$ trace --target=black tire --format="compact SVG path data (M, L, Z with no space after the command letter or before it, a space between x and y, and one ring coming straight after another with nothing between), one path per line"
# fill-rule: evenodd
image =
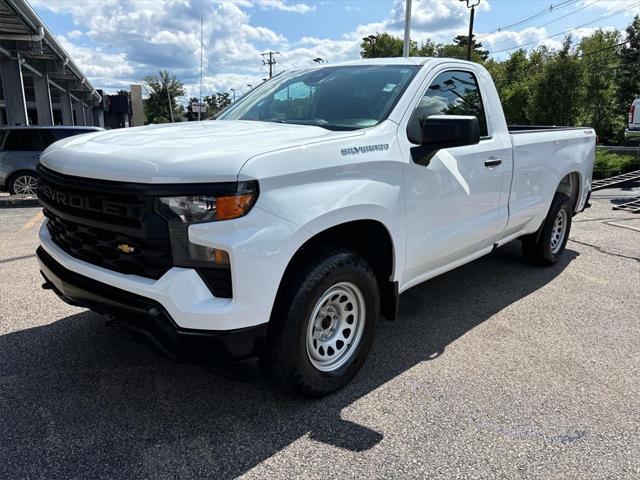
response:
M267 345L262 360L267 375L279 386L292 395L316 398L330 394L347 384L356 374L363 364L373 344L380 310L379 291L375 275L368 263L357 253L344 248L311 248L285 277L270 323ZM309 325L314 308L331 288L346 282L358 288L364 301L364 326L358 343L352 347L349 343L345 348L353 348L344 364L331 371L322 371L313 364L307 346L307 337Z
M570 234L572 217L572 205L570 197L563 193L559 192L555 194L551 207L539 231L522 239L522 248L523 254L528 261L534 264L543 266L550 265L557 263L564 251ZM552 240L555 234L554 227L556 220L563 210L564 214L564 235L559 244L553 245Z
M35 172L27 171L19 171L11 175L7 182L7 191L12 195L23 193L16 190L16 181L24 177L28 177L34 180L37 186L37 176Z

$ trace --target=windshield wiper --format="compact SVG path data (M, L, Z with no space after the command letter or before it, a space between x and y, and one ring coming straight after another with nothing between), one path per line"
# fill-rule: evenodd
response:
M289 124L293 124L311 126L316 126L327 130L334 131L343 131L356 130L358 127L336 125L330 124L324 120L272 120L276 123Z

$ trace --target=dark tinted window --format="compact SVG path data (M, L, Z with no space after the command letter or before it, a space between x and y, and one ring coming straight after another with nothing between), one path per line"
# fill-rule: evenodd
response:
M93 130L81 129L42 129L41 132L43 145L43 149L47 148L48 146L57 141L68 137L90 132Z
M312 125L335 130L353 130L373 126L385 120L416 73L418 68L411 65L371 65L369 66L349 66L331 67L295 72L276 77L233 105L224 113L217 118L221 120L253 120L270 122Z
M94 132L94 130L80 129L56 129L52 130L54 137L55 135L56 140L60 140L68 137L82 134L87 133Z
M477 116L479 123L481 136L488 136L487 122L477 81L474 75L468 72L460 71L447 71L438 75L431 83L417 107L418 115L421 121L432 115L458 115Z
M9 130L7 139L4 146L4 150L9 151L38 151L42 150L40 140L39 130L35 129L26 129L24 130Z

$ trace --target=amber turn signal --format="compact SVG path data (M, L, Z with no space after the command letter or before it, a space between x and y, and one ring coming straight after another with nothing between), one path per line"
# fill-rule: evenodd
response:
M255 199L255 194L252 192L228 196L220 196L216 197L216 207L215 220L226 220L241 217L251 208Z

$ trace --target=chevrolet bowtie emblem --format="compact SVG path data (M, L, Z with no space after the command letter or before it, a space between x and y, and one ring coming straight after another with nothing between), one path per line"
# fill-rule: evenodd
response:
M119 244L117 247L117 249L124 253L129 254L134 252L135 251L135 247L127 244Z

